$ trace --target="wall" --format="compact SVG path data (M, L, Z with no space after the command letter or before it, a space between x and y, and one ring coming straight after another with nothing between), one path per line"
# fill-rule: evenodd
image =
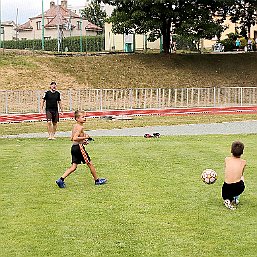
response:
M105 50L108 51L125 51L125 44L124 35L122 34L114 34L112 31L112 24L110 23L105 23ZM160 50L160 39L157 40L153 42L146 41L146 36L142 34L135 34L135 41L134 39L135 46L135 50L146 50L146 43L147 45L147 49L156 50Z

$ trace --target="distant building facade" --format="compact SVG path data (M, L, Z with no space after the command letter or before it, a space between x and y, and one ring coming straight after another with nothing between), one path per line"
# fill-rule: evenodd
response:
M58 38L60 32L62 37L79 36L96 36L102 29L94 24L83 18L79 15L74 12L70 9L68 9L68 5L67 0L62 0L60 5L55 4L55 1L50 1L50 8L39 15L31 18L25 23L17 27L18 35L18 39L22 40L41 39L43 34L45 39L51 39ZM44 33L41 32L44 28Z
M108 51L118 51L131 52L144 50L144 51L148 49L155 50L160 50L160 44L161 46L160 39L159 39L153 42L151 42L147 41L147 35L143 34L116 34L112 32L112 23L105 23L105 50Z
M11 21L7 21L5 22L1 22L1 41L10 40L14 40L16 39L18 35L17 34L17 29L16 31L17 25L16 26L15 22Z
M225 31L221 34L220 40L224 40L225 39L229 37L227 35L231 33L236 33L240 24L237 23L233 23L230 21L230 17L227 17L224 22L223 25L225 25L227 27ZM212 48L212 45L218 41L218 37L216 36L210 40L203 40L203 47L207 49ZM257 37L257 25L253 26L251 26L249 37L252 39L256 39ZM240 29L239 32L240 34Z

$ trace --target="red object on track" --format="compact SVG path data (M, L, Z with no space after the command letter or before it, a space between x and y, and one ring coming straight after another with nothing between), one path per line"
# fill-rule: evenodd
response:
M257 113L257 106L251 106L249 107L213 107L191 108L178 108L156 109L139 109L121 110L99 111L86 111L87 117L96 117L113 116L111 117L120 116L131 116L154 115L166 116L171 115L191 115L200 114L204 115L209 114L253 114ZM45 121L45 114L34 113L32 114L12 114L0 115L0 123L9 123L24 122ZM74 119L74 112L67 112L60 115L60 119Z

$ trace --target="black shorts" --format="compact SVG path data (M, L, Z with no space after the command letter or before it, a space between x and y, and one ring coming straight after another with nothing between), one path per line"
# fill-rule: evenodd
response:
M48 110L46 112L46 117L47 121L53 121L51 122L55 123L59 122L59 115L58 111Z
M82 163L86 164L90 163L91 160L90 157L85 149L83 144L79 144L77 145L72 145L71 150L72 159L72 163L80 164Z
M225 182L224 183L222 187L222 197L224 200L229 199L231 201L232 201L234 197L239 195L244 191L245 187L244 183L241 179L241 181L234 183L229 184Z

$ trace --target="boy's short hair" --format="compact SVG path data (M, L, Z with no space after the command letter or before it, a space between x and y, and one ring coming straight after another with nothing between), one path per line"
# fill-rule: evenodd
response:
M235 141L234 143L233 141L231 148L231 153L234 155L232 156L239 157L243 154L244 147L244 144L243 143L239 141Z
M53 81L49 84L52 85L56 85L56 83L57 82Z
M74 113L74 117L76 121L80 116L84 114L85 112L80 110L76 110Z

